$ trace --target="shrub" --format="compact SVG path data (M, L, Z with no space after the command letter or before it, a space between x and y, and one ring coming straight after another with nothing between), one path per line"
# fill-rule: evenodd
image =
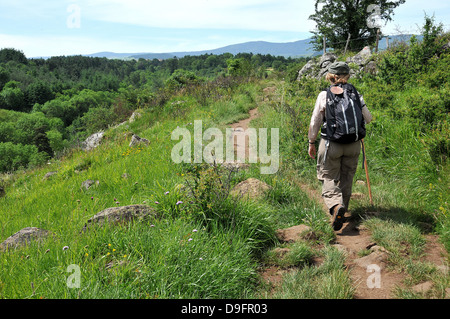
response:
M20 168L24 168L28 166L28 164L38 165L39 164L46 160L47 156L44 154L40 154L37 147L33 145L14 144L10 142L0 143L0 172L14 171Z

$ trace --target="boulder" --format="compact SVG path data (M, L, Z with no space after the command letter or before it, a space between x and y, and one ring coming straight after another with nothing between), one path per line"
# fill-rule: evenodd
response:
M238 184L231 190L230 194L231 196L240 197L248 199L255 199L264 196L265 192L272 188L271 186L257 179L253 178L250 178L244 181L243 181Z
M90 227L95 224L101 226L105 224L105 222L111 223L113 224L124 223L136 220L144 220L157 217L156 211L152 207L144 205L130 205L128 206L114 207L108 208L98 213L88 220L84 227L83 226L82 232L86 231Z
M300 80L303 76L312 76L314 71L318 66L317 67L317 62L312 59L308 61L299 72L298 74L298 78L296 79Z
M22 246L26 246L28 244L32 241L37 241L42 240L46 238L53 233L47 230L34 227L26 227L17 232L8 238L0 244L0 250L6 250L12 248L17 248Z
M349 63L353 63L358 65L361 66L361 67L366 65L370 60L372 56L372 54L371 50L369 46L366 46L357 54L355 56L347 58L346 62Z
M99 185L99 180L96 180L96 181L88 179L83 182L82 183L80 188L83 190L83 189L88 190L91 186L95 184L98 185Z
M375 250L370 254L368 255L354 260L354 263L359 266L365 269L370 265L374 264L379 266L381 268L379 269L384 269L386 265L388 257L388 254L384 251L379 250Z
M145 144L147 147L150 142L149 141L149 140L140 137L134 134L133 135L130 142L129 147L132 147L141 144Z
M142 116L141 113L137 112L136 110L131 116L128 121L130 123L134 122L134 121Z
M104 132L97 132L99 133L95 133L88 137L82 144L82 149L86 151L89 151L99 146L104 134Z
M57 171L51 171L53 172L49 172L44 175L43 180L46 180L52 177L52 176L57 174Z
M303 68L299 71L298 75L297 80L299 80L303 77L309 77L319 79L323 78L328 72L330 65L338 60L338 56L333 53L329 52L324 54L319 58L314 58L308 61ZM375 62L371 61L372 55L370 47L367 46L357 54L355 56L347 58L346 62L350 64L351 63L356 65L356 69L352 66L350 72L351 76L357 75L361 72L367 72L375 74L377 70Z

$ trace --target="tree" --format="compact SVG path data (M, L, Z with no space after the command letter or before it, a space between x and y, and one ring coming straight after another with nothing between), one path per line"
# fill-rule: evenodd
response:
M0 63L6 63L10 61L14 61L20 63L25 64L29 63L24 53L21 51L11 48L5 48L0 50Z
M2 67L0 65L0 92L4 86L4 85L10 81L10 75L8 71Z
M326 37L326 46L336 49L343 49L346 45L347 40L350 34L349 50L359 50L375 42L377 31L382 25L380 20L388 22L391 21L394 9L405 2L405 0L323 0L316 0L315 7L315 13L308 18L316 22L316 30L312 31L314 34L312 42L317 50L322 50L324 37Z

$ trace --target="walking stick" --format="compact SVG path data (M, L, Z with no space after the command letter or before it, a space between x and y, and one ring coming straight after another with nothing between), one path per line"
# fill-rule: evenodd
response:
M364 139L361 140L363 155L363 165L365 170L367 183L368 187L369 194L370 200L371 205L373 206L373 201L371 189L369 177L367 163L365 148L364 143Z

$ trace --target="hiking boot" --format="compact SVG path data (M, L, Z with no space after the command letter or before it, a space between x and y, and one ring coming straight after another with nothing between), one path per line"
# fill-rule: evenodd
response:
M336 205L333 209L332 222L332 226L335 232L341 229L343 225L344 221L345 207L342 205Z

